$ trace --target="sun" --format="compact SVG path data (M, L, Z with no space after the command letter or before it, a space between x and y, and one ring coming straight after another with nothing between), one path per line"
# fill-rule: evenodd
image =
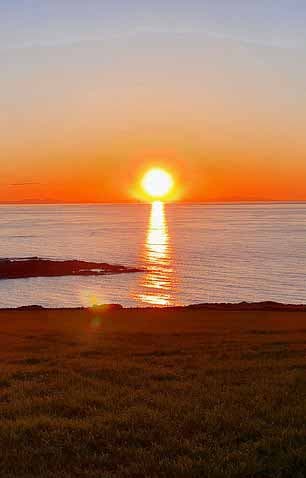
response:
M144 192L152 198L160 199L164 198L168 194L169 194L172 189L174 185L174 181L172 176L165 170L158 168L151 168L143 177L141 183L142 189L143 187Z

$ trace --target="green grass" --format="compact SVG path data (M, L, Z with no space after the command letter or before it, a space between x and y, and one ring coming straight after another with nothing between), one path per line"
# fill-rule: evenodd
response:
M1 361L0 390L0 477L88 477L92 478L155 477L187 478L254 477L263 478L306 477L306 314L278 312L216 312L212 311L148 312L122 311L101 314L99 319L84 312L39 312L0 312L0 355Z

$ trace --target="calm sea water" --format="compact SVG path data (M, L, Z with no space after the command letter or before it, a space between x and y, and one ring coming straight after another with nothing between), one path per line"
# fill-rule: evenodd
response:
M76 258L145 267L147 271L143 273L93 277L36 278L0 281L0 307L13 307L31 304L39 304L52 307L89 305L93 303L120 303L124 306L179 305L203 302L225 302L273 300L288 303L306 303L306 203L214 204L180 205L155 203L151 205L82 205L0 206L0 257L15 257L36 256L60 259Z

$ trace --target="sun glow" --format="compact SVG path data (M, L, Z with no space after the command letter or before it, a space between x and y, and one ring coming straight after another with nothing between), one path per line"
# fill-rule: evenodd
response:
M165 198L171 191L174 185L174 181L172 176L166 171L162 169L158 168L153 168L146 173L143 177L141 183L142 188L146 194L152 198L159 199Z

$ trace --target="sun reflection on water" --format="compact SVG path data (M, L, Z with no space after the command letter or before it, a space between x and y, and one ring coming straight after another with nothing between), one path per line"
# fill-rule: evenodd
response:
M163 202L155 201L152 205L147 234L144 249L144 260L147 271L142 278L140 286L140 291L137 297L138 301L153 306L165 306L174 305L173 293L174 283L173 258L169 238L168 228L165 210L165 206Z

